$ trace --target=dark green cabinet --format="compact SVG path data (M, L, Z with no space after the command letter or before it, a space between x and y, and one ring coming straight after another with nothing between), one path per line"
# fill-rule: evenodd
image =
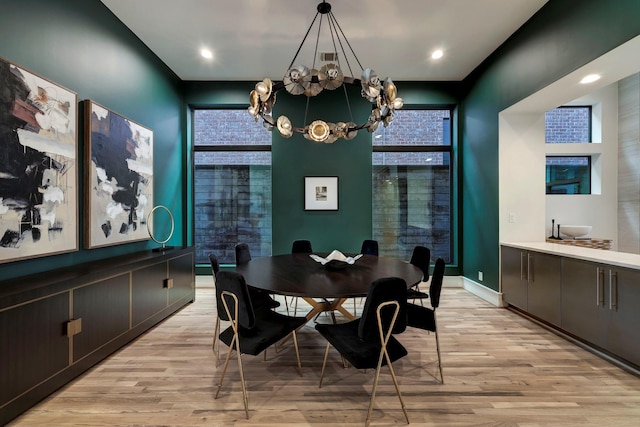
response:
M560 324L561 316L561 266L560 257L543 253L508 247L502 247L502 288L503 298L506 302L556 326Z

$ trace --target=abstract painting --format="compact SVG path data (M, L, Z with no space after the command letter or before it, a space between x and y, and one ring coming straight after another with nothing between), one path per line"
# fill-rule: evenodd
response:
M86 119L85 125L86 141L85 151L87 160L85 164L86 176L86 203L88 214L85 220L85 247L93 248L132 242L149 238L146 222L148 214L153 207L153 131L134 122L88 99L84 104Z
M77 94L66 89L0 57L0 263L78 250L78 233L77 112Z

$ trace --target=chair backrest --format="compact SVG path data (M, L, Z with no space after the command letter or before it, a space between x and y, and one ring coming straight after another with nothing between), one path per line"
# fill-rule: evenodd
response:
M220 271L220 267L218 259L216 255L212 253L209 253L208 256L210 261L212 272L215 279L215 275Z
M421 269L423 273L423 277L422 281L426 282L429 278L430 256L430 249L424 246L418 246L420 245L414 247L410 263L416 266Z
M292 246L291 253L311 253L313 252L311 242L308 240L297 240L293 241Z
M364 240L362 244L361 250L360 254L365 254L378 256L379 254L379 248L377 240Z
M235 251L236 265L246 264L252 259L250 250L248 244L244 243L240 243L235 246Z
M430 285L429 296L430 301L433 308L437 308L439 305L442 286L445 269L445 262L442 258L438 258L435 263L432 277Z
M250 329L255 325L255 314L251 302L248 289L244 277L239 273L232 271L219 271L216 276L216 298L218 315L221 320L229 321L233 318L237 317L239 326L243 328ZM227 296L225 300L230 310L231 318L227 315L222 298L224 290L233 294L238 298L238 316L236 316L235 309L235 301Z
M400 310L393 329L394 334L403 332L406 328L407 285L403 279L395 277L379 278L373 282L369 289L358 327L358 336L365 341L379 340L379 335L376 310L380 304L389 301L397 301L400 305ZM394 309L390 306L382 313L383 329L386 332L392 320Z
M212 271L213 281L215 285L216 279L217 272L220 271L220 267L218 259L216 255L212 253L209 253L208 256L209 258Z

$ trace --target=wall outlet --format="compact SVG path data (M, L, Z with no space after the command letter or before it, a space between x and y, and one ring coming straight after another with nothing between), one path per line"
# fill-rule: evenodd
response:
M478 279L479 281L483 281L483 273L482 271L478 271Z
M514 212L510 212L509 214L508 221L510 223L515 223L516 221L516 214Z

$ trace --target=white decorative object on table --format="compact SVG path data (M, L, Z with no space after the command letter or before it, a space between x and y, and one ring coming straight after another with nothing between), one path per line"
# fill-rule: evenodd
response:
M327 257L323 258L317 255L313 254L308 255L313 259L321 264L330 268L342 268L348 265L353 265L356 261L362 257L362 254L357 255L354 257L350 257L346 256L341 252L337 250L333 250Z

